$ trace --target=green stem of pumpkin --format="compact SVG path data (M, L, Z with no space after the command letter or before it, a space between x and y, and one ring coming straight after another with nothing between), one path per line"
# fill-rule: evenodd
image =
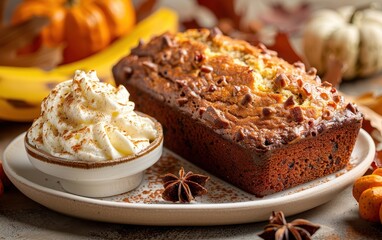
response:
M377 7L378 6L374 3L370 3L368 4L362 5L354 9L354 11L351 16L348 23L353 24L357 15L361 12L367 9L376 9Z
M67 0L65 5L68 7L71 7L77 4L78 2L78 0Z

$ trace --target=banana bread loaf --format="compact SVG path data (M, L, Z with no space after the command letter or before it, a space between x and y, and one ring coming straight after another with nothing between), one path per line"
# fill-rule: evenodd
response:
M353 104L345 102L343 98L331 84L321 81L314 69L305 70L305 66L301 63L289 64L263 45L255 47L243 41L230 39L216 30L198 29L175 34L166 33L153 39L145 44L141 43L113 67L113 72L116 83L126 86L138 110L147 113L159 120L164 128L165 146L183 157L217 176L242 189L259 197L281 191L335 172L345 167L348 162L362 122L362 115Z

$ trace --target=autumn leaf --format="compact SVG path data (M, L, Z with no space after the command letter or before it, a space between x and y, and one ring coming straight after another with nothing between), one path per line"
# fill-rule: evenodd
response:
M323 77L323 81L326 81L330 83L337 88L338 88L340 84L342 81L343 74L345 71L347 67L343 62L334 57L334 55L330 55L327 62L327 68L325 69L328 69Z
M269 9L259 16L259 19L263 21L265 24L275 26L279 31L291 33L295 32L300 29L301 25L308 19L311 13L310 6L308 3L302 3L292 9L288 9L283 5L279 3L274 3Z
M152 13L152 12L157 1L155 0L144 0L146 1L142 1L141 4L136 7L136 12L138 22L139 21L145 18Z
M45 69L49 69L55 67L62 59L62 48L40 48L35 52L28 54L20 54L18 53L21 48L32 42L41 31L41 29L49 23L49 19L45 17L34 17L17 25L7 26L0 29L0 65L6 66L29 67L39 67Z
M302 63L302 59L297 53L292 46L292 44L290 43L288 34L284 32L277 32L276 36L275 37L273 45L267 46L268 48L277 52L278 56L282 58L290 63L301 61Z
M242 21L242 15L239 11L238 14L235 10L235 5L234 0L196 0L199 4L204 6L211 10L215 15L217 19L228 19L231 21L234 28L239 29L241 25Z
M358 103L368 107L369 108L377 113L382 116L382 95L377 96L373 93L372 92L368 92L356 97L355 101Z
M222 31L225 34L237 39L242 39L254 45L258 45L260 41L257 34L264 25L260 22L270 23L265 15L278 16L278 19L282 22L288 22L288 26L295 24L301 24L301 21L307 17L305 16L309 11L309 6L306 4L301 5L296 11L289 12L280 5L274 5L269 12L260 15L260 19L253 19L244 25L242 21L242 13L235 11L234 0L228 0L223 1L215 0L198 0L198 3L210 9L216 16L219 21L218 26ZM302 61L302 59L293 48L290 42L288 33L279 31L276 34L272 45L266 46L270 49L278 52L278 56L291 63ZM303 13L302 18L293 15L298 13ZM290 18L293 20L285 20ZM279 26L279 29L284 29Z
M345 98L347 102L353 102L357 104L360 111L363 113L364 117L362 128L367 132L368 132L374 141L377 147L376 148L376 152L374 161L372 165L373 168L380 167L382 167L382 115L379 114L365 105L363 105L362 101L359 101L357 97L347 95L343 93L341 93Z
M362 125L362 128L370 134L376 145L376 151L373 163L371 165L373 169L375 169L379 167L382 167L382 135L380 131L376 128L372 126L372 124L375 125L376 120L369 120L365 118ZM361 111L363 111L362 108Z

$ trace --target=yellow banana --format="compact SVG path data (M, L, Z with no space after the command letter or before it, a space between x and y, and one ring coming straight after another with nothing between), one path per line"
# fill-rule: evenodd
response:
M23 122L30 121L31 121L39 115L40 111L40 105L32 105L25 102L19 102L15 101L7 100L0 98L0 119L11 121Z
M99 53L82 60L72 63L57 67L55 71L60 73L73 74L74 70L80 69L83 70L88 70L95 69L98 75L106 74L111 77L111 67L121 58L129 53L131 48L136 46L140 39L147 40L153 36L168 31L173 32L177 31L178 26L177 25L178 19L176 13L168 9L162 8L137 25L130 34L117 40L110 46Z
M50 90L57 84L61 82L69 79L70 75L57 74L53 71L45 72L36 68L27 69L27 68L6 67L0 66L0 99L9 99L14 100L23 101L35 104L41 102L42 99L47 96Z
M36 68L25 68L0 66L0 119L14 121L31 121L38 116L41 101L46 97L51 89L57 84L71 78L75 70L79 69L87 71L92 69L96 70L99 78L104 82L114 83L112 75L112 66L121 58L129 53L131 48L137 45L140 39L147 40L153 36L160 34L166 31L175 32L178 26L178 19L176 13L168 9L162 8L157 11L136 25L134 29L128 34L117 40L104 50L89 57L69 64L59 66L51 71L46 71Z

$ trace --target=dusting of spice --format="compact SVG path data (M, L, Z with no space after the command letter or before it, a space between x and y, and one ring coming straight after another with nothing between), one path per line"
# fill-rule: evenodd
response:
M162 178L165 190L162 194L162 198L167 201L185 203L190 202L196 197L207 193L207 189L204 186L211 177L199 174L195 174L190 171L185 173L183 166L179 171L179 177L171 173L166 174Z
M288 224L282 211L277 212L273 212L269 220L269 224L266 225L263 232L258 235L260 238L267 240L287 240L285 239L294 240L292 239L299 240L310 240L312 236L320 227L319 225L311 223L311 222L304 219L297 219L292 221Z

